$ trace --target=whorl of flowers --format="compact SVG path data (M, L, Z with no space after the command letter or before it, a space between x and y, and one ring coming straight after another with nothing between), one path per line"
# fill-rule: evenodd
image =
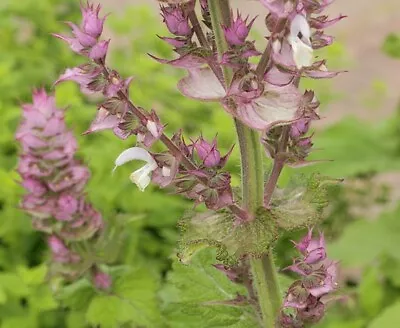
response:
M54 262L65 264L78 264L81 260L80 255L73 251L70 246L74 243L95 238L103 228L103 220L101 215L85 198L84 190L90 174L86 166L74 158L77 148L77 143L72 133L65 127L64 112L56 107L54 97L47 95L44 90L33 91L33 104L22 104L23 118L15 136L22 146L18 168L22 180L21 184L27 191L21 203L21 208L32 216L33 226L38 230L49 234L48 243L52 252Z
M328 259L326 253L325 239L322 232L318 238L312 238L312 229L308 233L298 244L295 244L297 250L301 253L301 257L295 259L293 264L286 269L300 275L300 279L295 281L289 288L285 297L280 318L280 323L282 327L303 327L307 324L318 322L325 314L327 299L327 295L335 291L338 287L337 280L337 262Z

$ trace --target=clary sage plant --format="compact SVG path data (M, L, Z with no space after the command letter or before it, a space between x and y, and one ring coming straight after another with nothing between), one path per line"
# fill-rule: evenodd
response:
M232 306L251 305L255 320L260 327L304 327L317 322L324 316L332 293L337 290L337 263L327 257L323 232L313 235L313 227L321 221L326 203L326 185L333 181L316 174L295 188L279 189L277 183L284 166L299 167L313 163L306 159L313 148L312 135L309 131L312 121L319 119L319 103L313 91L300 89L301 78L332 78L340 72L328 71L325 60L317 59L313 51L332 44L334 38L325 34L324 29L345 17L329 18L323 13L333 0L260 0L265 9L257 19L266 19L265 47L262 52L249 37L255 18L246 17L231 7L228 0L164 0L160 6L162 19L171 34L159 38L174 48L176 58L152 58L162 64L185 70L187 74L177 85L183 96L203 102L216 102L234 119L241 156L242 185L239 191L231 186L231 174L224 168L232 153L220 154L217 137L211 141L201 137L188 141L180 130L168 137L166 123L161 121L155 110L141 108L130 99L129 91L133 77L124 77L106 63L110 40L103 37L103 26L107 17L100 14L100 5L82 4L82 21L80 26L67 21L71 34L53 34L86 61L80 66L66 69L56 82L73 81L80 85L81 92L102 97L95 118L85 134L111 129L118 139L132 138L135 146L124 150L115 161L114 174L118 174L118 167L140 160L144 165L131 173L130 179L143 193L151 183L188 198L196 205L204 204L204 211L192 211L180 223L182 230L178 256L188 267L195 252L206 247L217 248L216 270L220 270L233 282L244 286L247 293L228 301ZM39 89L33 93L33 103L23 105L23 119L16 136L23 146L18 171L22 178L22 185L27 191L20 206L32 216L35 228L48 234L48 243L53 255L53 274L63 274L65 279L73 280L90 271L94 287L106 291L113 287L112 277L100 269L100 264L112 260L112 254L107 254L106 227L101 215L85 198L84 188L89 178L89 171L75 156L77 144L71 132L66 128L63 111L56 107L54 97ZM286 291L281 291L273 255L275 242L283 233L297 229L308 229L306 236L294 245L300 255L286 268L299 276ZM164 152L154 152L151 147L155 142L164 144ZM264 172L265 162L272 163L270 172Z

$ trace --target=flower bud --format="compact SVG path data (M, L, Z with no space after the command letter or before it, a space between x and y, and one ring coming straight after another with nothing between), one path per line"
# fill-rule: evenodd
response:
M193 145L199 157L203 162L204 165L209 168L216 166L220 163L221 157L219 150L217 148L217 142L215 138L212 144L211 144L206 141L203 137L200 137Z
M188 17L180 6L171 5L171 6L161 8L162 16L167 27L171 33L177 36L189 36L193 33L189 23Z
M93 4L88 3L88 7L81 6L82 18L83 18L81 26L82 30L89 35L97 39L102 33L103 29L103 25L106 17L99 18L99 13L102 7L98 4L95 8Z
M248 16L244 21L238 11L236 20L233 19L230 26L224 26L223 28L226 40L232 46L239 46L244 44L246 39L248 36L251 28L255 20L255 18L251 20L249 24L247 24Z

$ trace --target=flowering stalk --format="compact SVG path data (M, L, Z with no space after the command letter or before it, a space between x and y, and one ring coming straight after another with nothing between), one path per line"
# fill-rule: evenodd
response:
M262 158L258 132L252 130L236 119L235 122L241 153L242 183L242 190L243 204L248 211L254 214L257 209L262 206L263 198L263 182L264 178ZM277 313L280 305L280 294L276 271L271 251L269 254L265 254L261 259L250 259L252 271L253 287L255 288L261 313L261 321L265 327L274 327ZM221 24L230 24L231 21L229 1L217 1L209 0L210 12L213 20L215 37L219 52L227 50L227 45L222 33L217 31L222 31ZM224 70L226 85L229 85L231 73L228 68Z
M324 61L313 62L313 50L330 44L333 40L321 30L344 17L328 20L326 16L318 16L331 1L281 0L260 0L269 11L266 21L270 34L263 55L256 49L254 41L247 40L254 21L232 13L228 0L200 0L204 24L209 30L206 35L194 11L196 1L170 1L160 7L163 19L172 36L160 38L174 47L177 58L171 60L152 57L159 62L187 70L188 75L178 82L178 88L184 96L197 100L218 102L234 118L240 147L242 171L242 206L238 205L232 191L229 172L222 171L231 153L222 156L217 145L217 138L210 142L201 136L187 144L180 131L169 138L164 132L164 127L155 111L148 112L132 103L129 97L129 85L132 79L122 79L119 73L108 67L106 61L109 41L101 40L104 18L99 17L99 8L89 4L82 8L83 21L80 26L68 23L72 30L72 36L55 35L68 43L73 51L88 59L86 64L67 70L58 81L72 80L78 83L84 92L102 94L105 99L99 106L98 113L87 133L111 128L121 140L135 134L137 145L122 152L115 162L116 168L133 160L145 161L145 165L131 174L130 178L143 192L151 182L163 188L169 187L197 203L204 203L209 211L191 219L195 230L194 242L220 246L236 263L230 266L214 265L236 283L242 283L249 290L249 300L241 296L237 298L256 306L262 327L275 327L279 325L298 327L286 317L277 322L282 301L271 248L279 226L282 228L287 220L283 216L275 218L274 213L280 213L272 201L281 171L285 165L300 166L309 164L306 159L312 148L312 136L308 135L311 120L318 119L318 103L312 91L300 92L299 87L300 77L325 78L336 76L339 72L328 72ZM307 245L298 247L305 257L300 263L317 264L323 246L314 247L310 237ZM307 290L312 297L302 303L298 316L304 319L306 314L304 309L321 308L318 297L313 290ZM264 187L262 145L273 162L273 169ZM159 139L167 148L163 153L151 153L151 147ZM262 56L256 68L251 65L248 58ZM94 275L98 285L107 288L107 280ZM326 270L311 267L327 278ZM294 224L292 228L305 227ZM297 273L302 269L296 265Z
M303 327L304 325L317 323L321 320L325 313L327 300L323 297L336 290L338 286L337 281L337 262L327 259L324 235L321 232L318 239L312 239L312 228L306 236L302 239L300 243L295 243L296 248L303 256L295 259L293 264L286 269L298 274L301 278L293 283L287 291L280 315L279 320L282 327Z
M82 252L78 251L80 245L84 243L93 244L97 241L104 229L104 223L101 215L85 198L84 189L89 177L89 172L87 168L74 158L78 146L72 133L65 127L64 112L56 108L54 96L48 96L44 90L38 90L33 92L33 103L23 105L23 119L16 134L16 138L22 146L18 170L22 178L22 185L27 191L21 203L21 208L32 216L33 226L38 230L49 234L48 242L52 255L54 269L69 279L75 279L88 269L103 275L108 276L99 270L95 261Z

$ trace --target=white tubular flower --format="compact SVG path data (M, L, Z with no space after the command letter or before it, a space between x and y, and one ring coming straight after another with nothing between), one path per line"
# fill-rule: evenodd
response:
M123 165L128 162L134 160L141 160L146 162L147 164L132 173L130 176L131 181L136 184L141 191L144 191L149 184L151 180L150 175L158 166L154 159L147 150L139 147L132 147L122 152L115 161L115 166L114 170L118 167Z
M311 30L306 18L302 15L298 13L291 22L290 33L288 37L288 41L292 48L293 52L293 58L295 62L297 68L300 69L303 67L311 66L313 61L313 49L311 43Z

